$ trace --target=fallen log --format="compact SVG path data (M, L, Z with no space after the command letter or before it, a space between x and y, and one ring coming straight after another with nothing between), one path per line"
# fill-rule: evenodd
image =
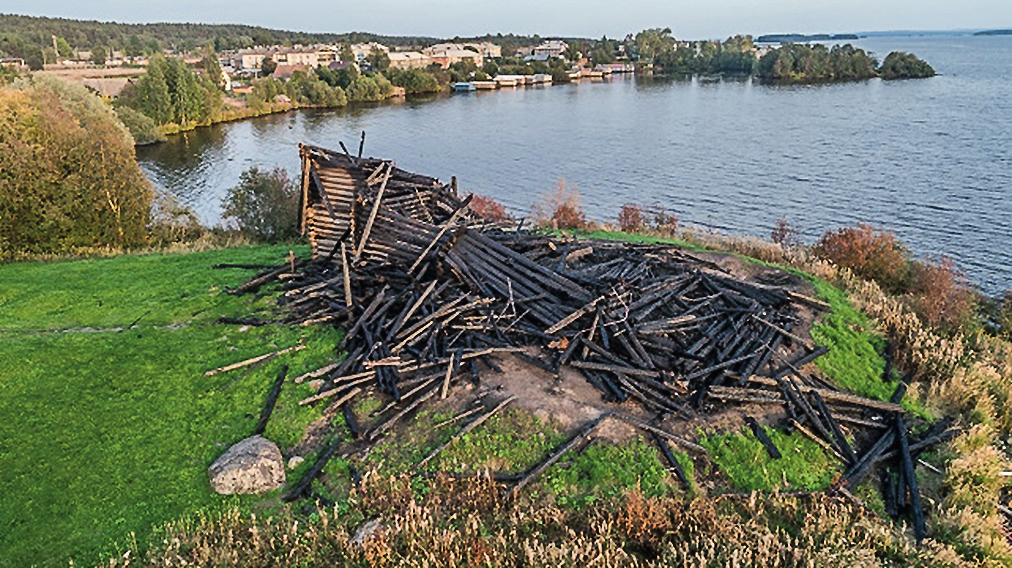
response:
M451 445L478 426L486 421L518 397L514 396L509 397L487 413L469 423L446 442L435 449L431 452L416 465L416 469L420 469L445 449Z
M288 365L285 363L276 378L270 391L265 405L262 411L253 435L262 435L266 429L268 421L274 409L288 371Z
M597 418L586 424L577 434L545 460L536 466L521 479L514 487L509 490L505 496L505 500L508 502L517 495L517 493L552 465L556 463L559 459L593 432L602 421L610 415L607 412L602 414Z
M257 363L264 362L284 354L295 352L305 349L305 345L297 345L291 347L249 359L205 372L205 376L212 376L221 373L230 371Z
M783 456L761 425L751 416L745 416L744 420L756 437L764 447L772 459L781 459Z
M913 519L915 539L919 543L923 540L927 533L925 521L920 498L914 464L911 456L911 452L907 437L905 424L902 416L897 414L895 418L895 427L899 443L899 449L901 457L906 485L909 491L910 501L910 508Z

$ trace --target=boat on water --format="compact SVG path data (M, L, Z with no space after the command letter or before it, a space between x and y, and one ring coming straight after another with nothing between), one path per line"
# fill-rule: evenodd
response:
M452 85L452 90L456 92L472 92L476 90L476 85L472 82L457 82Z

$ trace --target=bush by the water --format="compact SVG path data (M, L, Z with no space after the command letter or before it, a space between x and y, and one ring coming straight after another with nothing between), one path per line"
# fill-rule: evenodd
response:
M814 252L820 257L829 260L838 266L849 269L858 277L874 281L891 293L903 293L909 281L908 251L893 233L861 223L854 227L846 227L825 233L815 245Z
M505 207L502 203L492 198L476 194L474 194L469 207L471 211L486 221L494 223L506 221L512 218L506 211Z
M278 242L293 239L298 236L299 190L291 181L285 171L279 168L269 171L262 171L256 166L242 173L238 185L230 189L223 202L225 218L234 219L240 230L252 239L265 242Z
M581 229L586 228L588 224L579 193L575 187L567 187L564 180L560 180L555 189L542 196L540 203L534 205L533 212L536 225L556 229Z
M645 226L645 222L640 207L634 204L624 204L621 209L618 216L618 222L620 227L623 232L634 233L641 231Z
M52 77L20 78L10 88L0 88L0 257L10 258L18 255L61 253L84 247L128 247L145 242L152 190L135 159L133 139L111 108L84 87L72 86Z
M165 141L166 137L155 122L151 118L132 108L128 107L121 107L115 110L118 117L130 132L134 139L136 145L146 145Z

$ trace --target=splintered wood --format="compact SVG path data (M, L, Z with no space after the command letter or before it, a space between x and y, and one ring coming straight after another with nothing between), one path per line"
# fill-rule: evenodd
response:
M392 399L363 439L374 441L423 404L443 398L461 381L479 382L484 369L498 369L492 355L512 352L555 376L564 366L575 370L600 392L603 401L617 405L630 400L656 415L688 417L730 404L781 405L801 432L813 438L853 469L873 463L897 438L894 416L903 412L899 404L870 400L841 392L803 367L825 353L792 331L799 325L798 307L825 309L823 302L778 287L759 285L733 277L718 266L671 246L565 239L509 226L486 224L468 210L469 201L438 180L405 172L388 162L301 145L304 187L302 228L312 246L312 260L296 264L296 272L284 275L280 300L290 323L327 321L348 331L338 348L348 354L343 361L300 376L297 381L318 377L317 394L302 401L307 404L328 399L344 406L367 387L376 387ZM889 428L874 456L857 453L847 439L840 423L855 427L862 423ZM290 271L269 270L238 290L249 293ZM696 452L704 449L640 421L639 426ZM771 455L780 456L763 428L749 420ZM903 450L904 464L910 464L910 450Z

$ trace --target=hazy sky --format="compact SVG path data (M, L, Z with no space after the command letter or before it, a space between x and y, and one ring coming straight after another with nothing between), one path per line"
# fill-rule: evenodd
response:
M819 32L833 33L890 30L937 30L1012 27L1012 0L566 0L433 0L289 0L285 1L225 0L0 0L0 13L8 13L134 23L163 22L238 23L292 30L330 32L366 31L390 35L413 35L447 37L509 32L547 36L619 37L649 27L671 27L676 37L689 39L722 38L736 33Z

